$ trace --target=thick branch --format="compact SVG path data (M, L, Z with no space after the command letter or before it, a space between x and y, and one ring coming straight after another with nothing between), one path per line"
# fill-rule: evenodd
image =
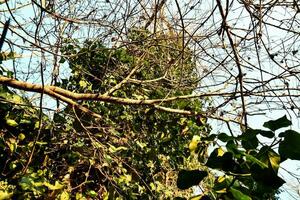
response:
M122 104L131 105L152 105L164 102L169 102L182 99L187 99L204 97L211 96L231 96L233 93L208 93L196 94L177 96L164 99L158 99L142 100L123 98L109 96L105 95L90 93L77 93L66 90L59 87L44 85L44 93L48 95L56 98L57 93L58 94L64 97L74 100L102 101L106 102ZM43 87L39 84L34 84L26 82L20 81L2 76L0 76L0 84L2 84L15 88L27 91L36 92L40 93L43 92ZM65 100L59 99L67 103Z

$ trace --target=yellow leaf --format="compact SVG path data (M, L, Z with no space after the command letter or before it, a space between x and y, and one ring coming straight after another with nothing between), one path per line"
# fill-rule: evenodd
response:
M18 135L18 139L21 141L23 141L25 138L26 137L25 134L21 133Z
M69 200L70 198L69 193L65 191L63 191L60 196L60 200Z
M217 193L226 193L227 192L226 188L224 188L222 189L215 192Z
M221 176L219 177L218 177L217 181L220 183L224 181L225 180L225 176Z
M224 152L225 153L223 149L222 148L218 148L217 153L218 153L217 156L223 156Z
M189 145L189 149L191 152L195 151L197 147L200 140L200 136L196 135L194 135L192 139L192 140Z
M13 194L14 193L9 193L6 191L4 191L0 190L0 200L2 200L11 199L11 198Z
M23 103L23 99L19 96L17 95L13 95L12 100L14 103L21 104Z
M196 150L198 143L199 142L191 141L189 145L189 150L192 152Z
M54 190L58 190L63 188L64 186L57 181L55 181L55 185L53 185L47 182L44 183L45 186L49 188L47 189Z
M80 80L79 83L80 87L84 88L87 87L87 82L82 80Z
M7 119L6 121L7 125L14 127L18 126L18 124L15 120L11 119Z
M270 151L268 152L269 156L268 154L270 162L270 163L272 167L275 171L278 171L280 162L280 156L273 152Z

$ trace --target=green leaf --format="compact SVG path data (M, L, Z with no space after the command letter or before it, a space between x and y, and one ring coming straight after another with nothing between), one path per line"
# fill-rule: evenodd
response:
M280 161L280 155L279 155L273 150L268 146L263 146L260 150L258 154L255 157L257 158L262 162L268 165L268 167L271 167L277 174L279 167Z
M297 132L292 130L288 130L284 132L284 139L279 145L279 153L282 159L282 160L289 159L287 158L294 160L300 160L300 134Z
M202 137L202 141L214 141L217 136L216 134L210 134L210 135L206 137Z
M247 149L245 150L256 149L258 145L258 140L256 135L257 133L257 131L252 129L249 129L245 131L240 137L242 140L242 144L243 148Z
M255 164L256 165L252 165L250 169L252 176L254 179L256 181L266 188L267 191L270 188L275 189L275 190L282 186L285 182L284 180L280 178L272 168L261 168L259 165Z
M239 151L237 146L235 142L233 140L229 140L226 145L226 147L227 151L232 153L236 156L238 156L240 153L240 151Z
M237 164L233 159L233 155L231 152L227 152L220 156L218 153L218 149L215 149L210 155L207 161L206 166L215 169L220 169L225 171L229 171L238 173L240 172L240 168Z
M218 135L218 139L222 141L222 142L226 142L233 139L233 137L228 135L225 133L221 133Z
M239 200L252 200L252 198L247 195L243 193L239 190L236 189L232 187L230 189L231 194L233 195L234 199Z
M91 197L96 198L98 194L96 194L98 193L93 190L89 190L87 193L87 195L89 195Z
M245 156L247 160L251 161L251 162L255 163L261 167L262 168L268 168L268 165L264 163L258 159L251 155L244 153Z
M177 182L177 186L178 188L184 190L182 189L187 189L195 185L197 185L209 174L205 171L195 170L182 170L180 171L179 172Z
M268 138L273 138L275 135L275 133L271 131L258 130L260 135L261 135Z
M59 63L63 63L67 60L63 57L61 57L61 60L60 58Z
M227 176L223 175L225 176L221 176L217 178L216 179L214 183L213 190L217 193L221 194L223 193L227 193L227 189L232 182L232 178L231 176Z
M287 119L286 115L276 120L271 120L267 122L264 123L263 126L273 131L275 131L281 128L287 127L291 125L292 124L290 120Z

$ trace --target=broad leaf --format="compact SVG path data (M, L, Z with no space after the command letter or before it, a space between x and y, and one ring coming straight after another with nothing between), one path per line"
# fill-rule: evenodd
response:
M233 159L233 155L231 152L227 152L222 155L219 155L218 153L218 149L215 149L210 155L207 161L206 166L215 169L220 169L225 171L229 171L233 172L238 173L241 171L240 167Z
M275 131L281 128L287 127L291 125L292 124L290 120L288 120L286 116L284 116L276 120L271 120L267 122L264 123L263 126L273 131Z
M244 153L246 154L244 154L247 160L252 162L258 165L262 168L268 168L268 165L264 163L258 159L251 155Z
M205 171L195 170L181 170L178 175L177 183L177 187L180 189L187 189L195 185L197 185L209 174Z
M287 158L294 160L300 160L300 134L297 132L292 130L288 130L284 132L284 139L279 145L279 153L282 159L282 160L289 159Z
M222 142L226 142L233 139L233 137L228 135L225 133L221 133L218 135L218 139L222 141Z
M257 158L264 163L274 170L277 174L279 167L280 161L280 155L279 155L273 150L268 146L263 146L260 150L257 156L255 157Z
M230 189L231 194L233 195L234 199L239 200L252 200L252 198L247 195L243 193L239 190L236 189L232 187Z
M271 131L258 130L260 135L261 135L268 138L273 138L275 135L275 133Z
M209 136L205 137L204 137L200 140L205 141L214 141L217 136L216 134L210 134Z
M282 186L285 182L285 181L278 176L272 168L262 168L258 165L254 164L256 165L252 165L251 170L252 176L254 179L256 181L261 184L265 187L269 189L270 188L275 189L275 190Z
M258 133L257 131L252 129L249 129L245 131L240 137L242 140L242 144L243 148L245 148L247 150L252 149L256 149L258 145L258 140L256 134Z

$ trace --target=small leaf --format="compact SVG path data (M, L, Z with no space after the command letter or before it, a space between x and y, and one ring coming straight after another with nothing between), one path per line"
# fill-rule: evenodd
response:
M232 182L232 177L230 177L223 175L225 176L222 176L218 177L214 184L213 190L217 193L221 194L226 193L227 193L227 189Z
M293 56L298 53L298 50L293 50L292 52Z
M60 200L69 200L70 198L69 193L65 191L63 191L60 196Z
M15 103L20 104L24 103L24 100L18 95L13 95L12 97L12 101Z
M289 159L287 158L294 160L300 160L300 150L299 146L300 142L300 134L297 132L292 130L288 130L284 132L284 139L279 145L279 153L282 159L282 160Z
M96 194L98 193L93 190L91 190L87 192L87 196L88 195L91 197L96 198L98 194Z
M271 120L267 122L264 123L263 126L273 131L275 131L281 128L287 127L291 125L292 124L290 120L287 119L286 115L276 120Z
M177 187L180 189L187 189L195 185L197 185L209 174L205 171L195 170L181 170L178 175L177 183Z
M63 57L61 57L61 60L60 58L59 63L63 63L67 60Z
M117 147L114 146L109 144L110 148L109 146L109 150L112 154L113 153L123 150L127 150L129 149L123 146Z
M200 140L200 136L196 135L194 135L190 143L189 144L189 150L192 152L196 150L199 142Z
M21 133L18 135L18 139L21 141L22 141L26 138L25 134Z
M239 200L252 200L252 198L247 195L246 195L239 190L236 189L232 187L230 189L231 194L233 195L234 199Z
M87 87L87 82L83 80L80 80L79 83L80 87L85 88Z
M47 188L48 187L49 190L59 190L63 188L64 186L57 181L55 181L55 185L53 185L47 182L44 182L44 184Z
M33 123L29 120L25 119L21 119L20 122L20 124L30 124Z
M6 124L12 127L14 127L18 126L18 124L15 120L11 119L7 119L6 122Z

